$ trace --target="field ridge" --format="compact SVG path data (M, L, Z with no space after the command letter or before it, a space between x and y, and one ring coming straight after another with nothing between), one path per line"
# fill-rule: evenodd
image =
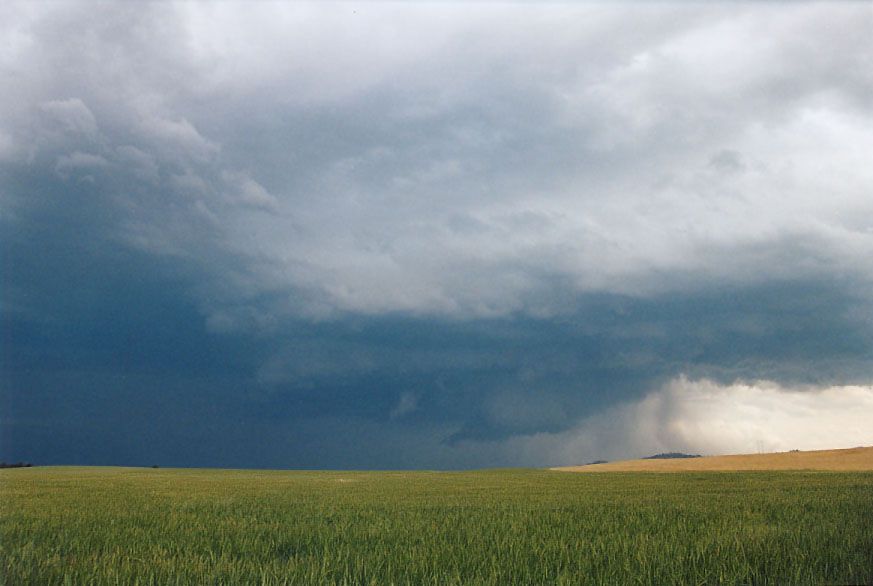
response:
M707 456L696 458L668 459L641 459L575 466L555 467L550 470L577 472L680 472L713 471L766 471L789 470L824 471L873 471L873 447L856 447L845 449L778 452L774 453Z

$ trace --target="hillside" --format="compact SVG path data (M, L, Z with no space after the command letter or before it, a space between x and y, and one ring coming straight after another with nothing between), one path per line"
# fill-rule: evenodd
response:
M791 470L869 471L873 471L873 447L859 447L847 449L715 456L677 459L640 459L579 466L558 467L551 470L579 472L619 472L623 471L656 472L715 471Z

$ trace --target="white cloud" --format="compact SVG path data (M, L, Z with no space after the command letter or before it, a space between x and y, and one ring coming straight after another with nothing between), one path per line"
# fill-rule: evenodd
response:
M739 382L725 386L706 379L693 380L680 376L639 401L614 407L583 420L571 430L553 434L544 433L510 439L503 448L523 455L528 463L542 465L552 463L578 464L597 459L626 459L673 451L712 455L721 454L845 448L873 444L873 386L842 386L795 388L785 387L769 381Z

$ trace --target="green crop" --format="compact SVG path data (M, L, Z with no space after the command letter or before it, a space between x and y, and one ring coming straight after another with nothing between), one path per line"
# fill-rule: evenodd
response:
M873 473L813 473L581 474L534 470L505 470L462 472L292 472L98 468L36 468L0 470L0 584L41 584L735 584L867 584L873 582Z

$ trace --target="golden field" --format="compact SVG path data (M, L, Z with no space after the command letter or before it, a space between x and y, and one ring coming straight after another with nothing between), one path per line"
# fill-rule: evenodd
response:
M556 467L552 470L576 472L692 472L715 471L770 471L783 470L834 471L873 471L873 447L857 447L848 449L782 452L778 453L727 455L677 459L640 459L579 466Z

